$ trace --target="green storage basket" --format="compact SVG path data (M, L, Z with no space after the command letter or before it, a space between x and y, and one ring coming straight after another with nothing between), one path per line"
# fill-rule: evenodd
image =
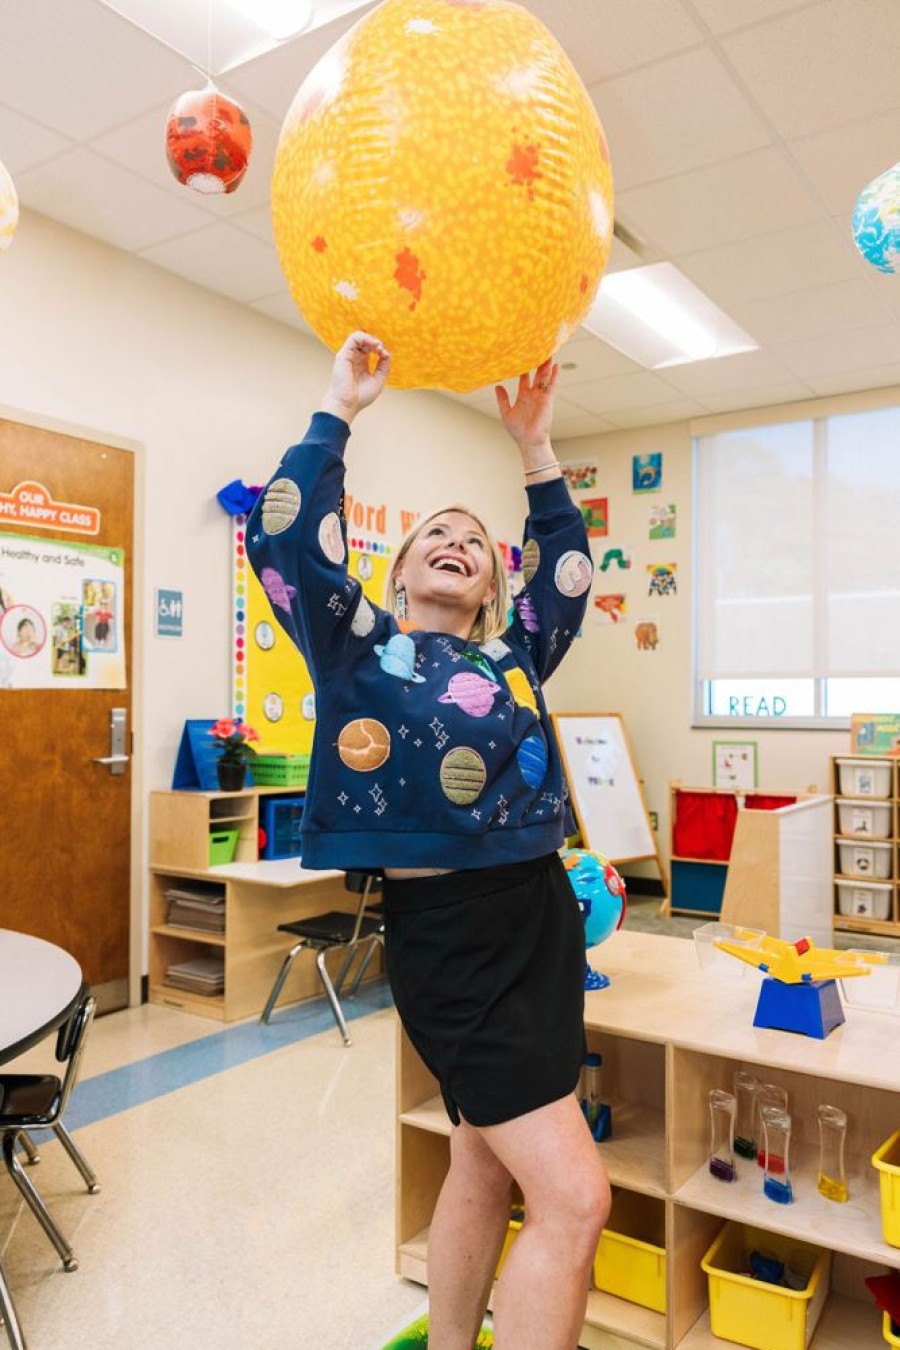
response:
M307 783L310 759L310 755L264 755L258 754L248 762L256 786L296 786L305 787Z
M212 831L209 836L209 866L215 866L230 863L234 858L239 836L239 829Z

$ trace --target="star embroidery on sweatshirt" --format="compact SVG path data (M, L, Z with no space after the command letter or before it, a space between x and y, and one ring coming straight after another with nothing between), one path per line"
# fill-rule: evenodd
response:
M345 792L341 792L337 799L343 807L344 807L349 799L348 796Z
M401 736L404 740L409 733L409 728L402 724L398 729L398 735Z

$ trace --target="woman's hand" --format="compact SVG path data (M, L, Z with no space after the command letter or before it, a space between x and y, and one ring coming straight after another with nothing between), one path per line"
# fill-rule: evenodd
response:
M382 392L389 374L391 358L387 350L378 338L358 330L350 335L336 354L329 386L319 408L351 423L358 412L371 405ZM372 369L373 354L378 359Z
M538 367L532 376L526 373L519 378L516 400L512 404L504 387L498 384L495 389L501 419L505 428L519 448L526 470L545 465L556 467L550 436L554 395L560 367L550 358Z

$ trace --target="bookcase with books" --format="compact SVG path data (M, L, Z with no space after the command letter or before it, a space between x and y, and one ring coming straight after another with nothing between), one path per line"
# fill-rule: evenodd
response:
M286 794L284 789L253 788L241 792L159 791L150 793L150 876L149 1001L228 1022L261 1013L292 939L276 930L279 923L330 910L353 910L358 899L345 889L342 871L304 871L298 857L259 858L260 799ZM311 953L309 960L296 959L281 999L284 1004L320 994L321 988Z

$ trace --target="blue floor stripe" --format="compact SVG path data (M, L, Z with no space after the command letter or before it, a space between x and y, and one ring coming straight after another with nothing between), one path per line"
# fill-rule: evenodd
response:
M324 997L308 1001L274 1014L269 1024L248 1023L227 1029L79 1082L74 1089L65 1117L67 1128L76 1129L113 1116L325 1031L330 1031L339 1044L339 1033L328 1001ZM394 1005L386 978L365 984L354 997L341 1003L348 1022Z

